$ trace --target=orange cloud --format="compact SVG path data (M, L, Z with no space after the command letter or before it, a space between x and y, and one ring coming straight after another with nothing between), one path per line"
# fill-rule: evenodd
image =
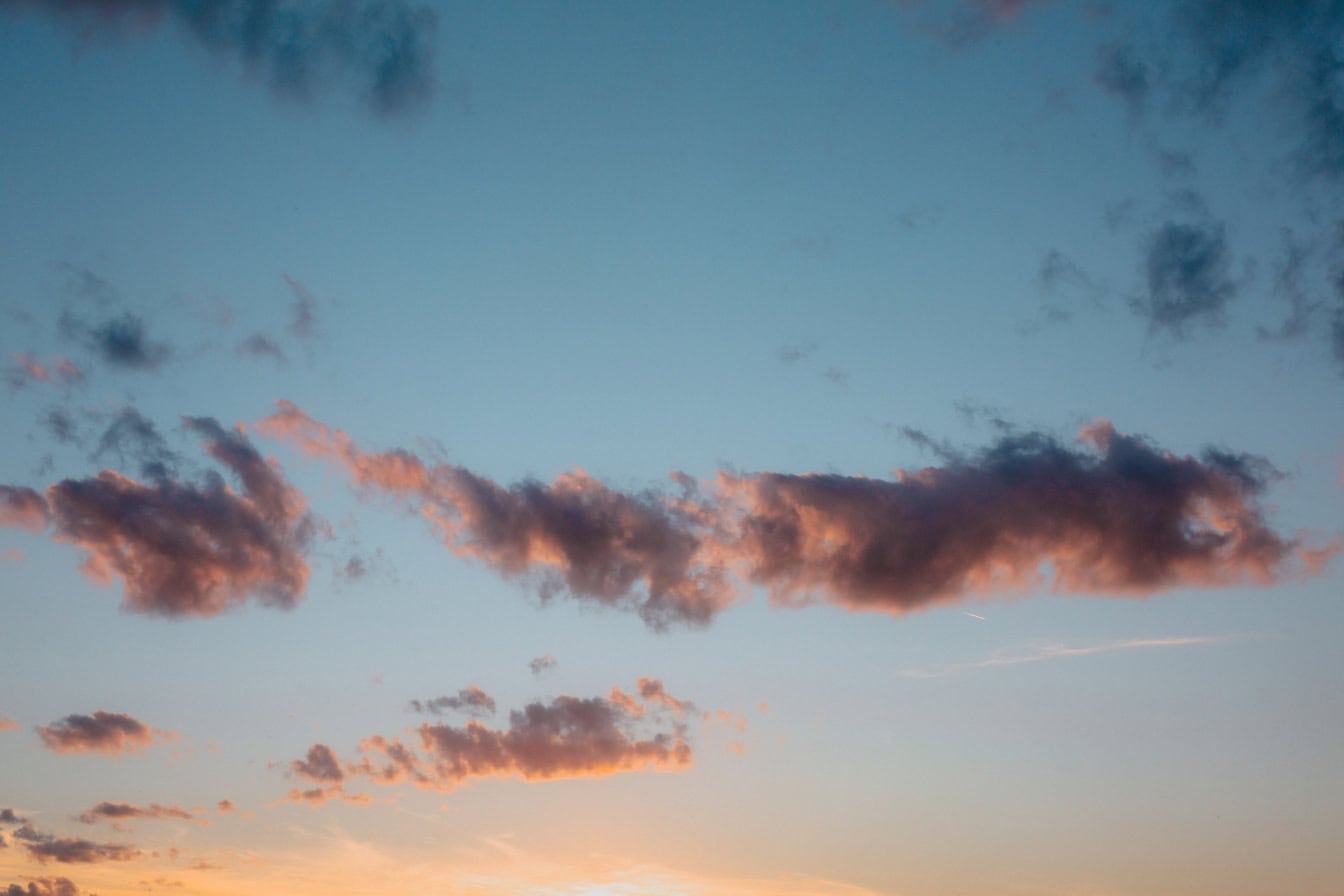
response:
M634 608L649 624L659 628L671 622L705 623L735 596L725 573L673 501L616 492L581 470L559 476L549 484L527 481L505 488L464 468L446 464L428 465L411 452L400 450L378 453L362 452L346 434L315 421L292 403L281 401L276 413L256 425L261 434L288 440L306 454L342 465L359 489L381 492L406 500L437 529L452 552L483 561L508 576L532 574L540 578L543 596L564 590L578 598Z
M257 429L344 467L360 489L401 497L436 526L454 553L479 559L507 574L538 573L544 596L560 588L579 598L635 608L655 628L674 621L704 623L733 600L735 590L728 573L765 588L781 607L820 603L898 614L973 595L1051 584L1056 591L1081 594L1145 595L1173 588L1263 584L1318 572L1342 545L1311 547L1271 530L1256 499L1277 474L1264 460L1211 448L1198 458L1176 456L1100 421L1086 427L1072 447L1042 433L1009 434L973 457L944 450L944 466L898 472L893 480L834 474L722 473L705 489L677 473L678 496L629 495L611 489L579 470L548 483L525 482L507 488L448 463L428 466L411 452L365 453L344 433L314 421L293 404L284 402Z
M5 716L0 716L0 732L19 730L20 726L18 722Z
M0 526L23 528L35 533L41 533L48 526L48 510L47 505L41 494L30 488L0 485Z
M649 692L642 704L615 688L621 698L579 698L561 695L547 703L535 702L510 713L508 727L496 729L470 719L463 726L423 723L416 731L420 744L411 747L397 739L374 734L359 743L359 759L343 765L328 745L313 744L304 758L290 763L291 773L318 786L308 790L291 790L288 799L319 805L333 798L358 799L343 789L351 779L365 778L382 785L409 783L427 790L449 791L474 778L517 777L529 780L604 776L637 769L678 770L692 763L692 751L685 725L668 714L681 715L690 704L667 694L660 681L641 678L640 692Z
M64 480L49 487L43 497L32 489L0 486L0 523L40 531L51 521L54 539L75 545L87 552L82 570L100 584L119 576L124 586L124 610L167 616L214 616L253 597L270 606L290 607L303 597L309 573L304 554L316 527L300 494L285 482L278 469L259 454L240 430L226 430L211 418L186 418L183 424L205 436L205 451L235 475L244 488L238 493L213 472L202 486L163 477L145 484L108 469L87 480Z
M156 742L175 739L177 733L153 728L126 714L111 713L98 709L91 715L70 715L50 725L38 727L37 731L44 745L55 753L100 753L114 755L139 751L147 748Z

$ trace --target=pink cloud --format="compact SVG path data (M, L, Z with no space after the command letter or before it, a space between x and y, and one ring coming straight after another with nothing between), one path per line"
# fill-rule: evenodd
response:
M1278 474L1260 459L1211 448L1198 458L1171 454L1102 420L1087 427L1073 446L1042 433L1009 434L975 456L948 455L943 466L897 472L893 479L824 474L722 472L703 487L681 473L672 476L680 494L665 496L619 493L581 471L541 483L501 486L459 466L426 463L410 451L365 452L344 433L317 422L291 403L280 401L277 413L259 423L258 430L344 468L360 492L393 496L430 521L453 553L482 560L506 575L537 573L545 596L562 589L578 599L634 608L655 628L671 622L704 623L734 600L739 582L766 588L776 606L827 604L897 614L976 595L1048 586L1060 593L1142 596L1176 588L1268 584L1318 572L1340 549L1339 542L1315 546L1277 534L1266 520L1257 498Z
M77 546L87 554L81 569L95 582L110 583L115 576L123 582L124 610L167 616L214 616L251 599L287 609L302 599L310 573L304 555L316 527L302 496L284 480L279 468L261 457L241 430L227 430L210 418L186 418L183 424L205 437L205 451L241 481L241 493L212 473L202 486L165 477L146 483L107 469L86 480L65 479L48 487L44 495L23 487L0 486L0 524L40 531L51 522L54 539Z
M112 755L142 751L158 742L175 740L177 733L153 728L126 714L111 713L98 709L91 715L69 715L47 726L36 729L45 747L57 753L100 753Z

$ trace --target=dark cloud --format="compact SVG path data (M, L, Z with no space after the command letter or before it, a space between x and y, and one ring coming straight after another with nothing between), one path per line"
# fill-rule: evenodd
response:
M365 453L348 438L282 401L279 413L258 424L259 431L293 440L304 452L342 464L360 489L396 496L435 523L454 552L486 561L508 575L535 568L561 576L574 596L635 608L653 625L706 621L737 598L738 590L728 572L769 590L776 604L831 603L845 607L899 613L974 594L1050 585L1061 592L1144 595L1173 588L1271 583L1317 570L1339 547L1315 549L1271 531L1256 500L1274 476L1268 466L1225 451L1209 450L1199 458L1176 456L1100 421L1083 430L1080 447L1068 447L1047 434L1000 429L999 440L978 454L957 452L913 429L906 435L938 449L944 466L899 473L895 481L844 475L721 472L707 487L676 473L680 496L625 495L582 474L506 488L452 465L427 466L410 452Z
M548 702L535 702L510 713L508 727L495 729L471 719L463 726L423 723L416 731L418 746L408 746L399 739L374 735L359 743L360 759L346 765L343 774L331 748L316 743L309 749L308 758L291 764L291 768L310 764L316 754L336 772L309 780L324 785L311 792L291 791L291 800L319 803L335 797L352 798L343 788L352 779L365 778L382 785L409 783L425 789L448 791L473 778L518 777L529 780L603 776L642 769L677 770L691 765L692 750L683 718L693 705L669 695L659 680L641 677L634 696L614 687L610 697L578 698L563 695Z
M271 360L282 366L287 363L287 358L284 352L275 341L261 333L255 333L238 343L235 350L236 354Z
M1106 45L1098 51L1096 82L1135 109L1151 94L1160 93L1170 111L1217 123L1266 83L1272 85L1275 108L1271 110L1288 128L1298 166L1307 173L1335 178L1344 175L1344 91L1339 86L1344 70L1344 48L1337 39L1344 30L1344 5L1337 0L1178 0L1163 7L1170 18L1152 26L1171 35L1170 41L1146 43L1142 49L1130 44Z
M314 744L308 751L305 759L292 761L290 766L293 773L306 780L321 784L342 782L345 776L335 755L329 747L321 744Z
M181 458L169 448L153 423L133 408L126 408L119 412L103 433L94 452L94 459L100 459L113 454L122 465L132 462L138 463L141 476L157 481L165 481L175 474Z
M1167 221L1152 234L1147 243L1145 262L1146 292L1131 300L1131 308L1148 322L1151 333L1164 332L1182 339L1197 325L1213 326L1221 323L1226 305L1236 296L1238 288L1230 273L1230 254L1222 224L1206 221L1195 223Z
M475 685L459 690L457 695L436 697L426 701L414 700L410 701L410 709L415 712L440 715L450 711L460 711L469 715L488 715L496 712L496 702L491 696Z
M1125 44L1106 44L1097 48L1095 56L1094 80L1103 89L1121 98L1129 107L1133 115L1141 112L1150 93L1150 82L1148 65L1140 58L1133 47Z
M1288 304L1289 311L1283 322L1273 329L1257 325L1257 334L1261 339L1274 340L1287 340L1301 338L1310 332L1314 318L1322 303L1310 299L1305 279L1312 253L1310 247L1297 239L1293 233L1285 231L1280 254L1274 265L1272 289L1275 298Z
M60 443L64 444L83 445L83 437L74 418L67 409L60 407L52 407L41 417L39 422L48 433Z
M102 753L112 755L139 751L151 746L157 741L172 740L176 734L151 727L126 714L106 712L100 709L89 715L72 714L47 726L37 727L39 737L47 748L58 753Z
M25 825L13 833L15 840L21 843L31 857L44 864L50 861L61 863L97 863L109 861L127 861L142 855L139 850L127 845L98 843L78 838L61 838L34 830L30 825Z
M1340 373L1344 376L1344 296L1332 312L1330 326L1330 342L1331 354L1339 369Z
M216 811L221 814L227 814L235 810L235 804L230 800L224 799L217 802Z
M437 16L430 6L415 6L401 0L327 0L318 3L289 0L7 0L0 0L0 9L36 9L61 18L84 36L92 34L122 36L151 29L165 19L203 48L241 63L249 75L260 77L279 96L306 100L324 86L337 81L352 81L361 98L376 115L387 117L413 111L424 105L433 91L433 56Z
M13 809L7 807L0 810L0 824L22 824L26 823L27 819L17 816Z
M196 817L188 810L174 806L164 806L153 803L147 806L104 801L99 803L80 815L79 820L86 824L92 824L100 820L119 821L131 819L172 819L191 820Z
M548 654L535 658L529 662L529 668L533 675L539 675L543 672L556 666L558 662L554 656Z
M283 278L293 292L295 299L291 307L291 321L287 329L288 334L297 339L311 339L317 335L316 299L305 285L287 275L283 275Z
M37 878L29 880L26 887L10 883L0 896L78 896L77 887L69 879L62 877L55 878Z
M34 490L0 486L0 523L38 529L45 513L54 528L52 538L78 546L88 554L81 569L97 582L110 582L114 576L123 580L123 609L171 617L216 615L253 598L266 605L289 608L303 598L309 571L304 555L316 528L302 497L239 431L225 429L211 418L185 418L184 426L204 436L206 452L235 475L242 485L241 492L229 487L218 473L209 470L202 485L165 478L146 484L107 469L83 481L66 479L48 487L39 505Z
M787 365L795 364L811 355L818 347L816 343L807 343L805 344L792 344L781 347L778 352L778 356L781 362Z
M143 320L133 313L124 311L112 317L99 321L86 320L68 308L60 317L59 329L62 336L79 341L106 363L114 366L133 370L156 371L172 357L173 349L167 342L154 340L148 336Z
M1083 431L1090 450L1070 448L1042 434L1009 435L972 460L901 474L895 482L843 476L766 474L724 477L726 486L741 507L735 552L746 561L746 578L769 589L773 601L784 606L829 601L846 607L899 613L976 593L1037 586L1047 563L1055 590L1070 593L1147 594L1169 588L1273 581L1321 562L1330 552L1315 554L1269 530L1254 500L1266 483L1265 467L1226 452L1207 452L1202 459L1173 456L1101 422Z

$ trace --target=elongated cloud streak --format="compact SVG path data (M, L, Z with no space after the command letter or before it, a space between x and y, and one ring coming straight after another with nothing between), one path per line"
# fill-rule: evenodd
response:
M1038 645L1023 651L1008 653L997 653L981 660L954 664L904 669L898 673L903 677L919 679L937 677L964 671L1043 662L1052 660L1136 650L1210 645L1228 640L1233 636L1188 636L1175 637L1131 639L1088 645L1073 646L1062 643Z
M449 791L474 778L515 777L530 780L604 776L641 769L675 771L691 764L692 750L682 715L691 704L668 695L658 679L640 678L637 699L614 687L612 698L559 696L546 703L536 702L511 712L507 728L491 728L473 719L460 726L422 723L417 730L418 747L376 734L359 743L360 759L342 765L328 746L314 743L305 758L291 763L291 772L318 787L310 791L291 790L290 800L317 803L339 796L345 798L344 783L361 777L383 785L409 783L428 790Z
M141 854L139 850L127 845L98 843L78 838L61 838L34 830L31 825L25 825L13 833L15 841L21 843L31 857L44 864L50 861L61 863L97 863L109 861L126 861L136 858Z
M78 890L72 881L63 877L55 878L40 878L28 881L26 888L16 884L11 884L4 890L0 892L0 896L78 896Z
M290 608L303 597L309 572L304 554L315 528L303 499L255 449L240 430L226 430L211 418L186 418L183 424L205 437L205 451L240 480L243 491L237 492L212 470L201 486L169 478L166 466L160 463L145 467L157 477L147 484L107 469L83 481L66 479L47 488L44 496L31 489L0 486L0 523L40 531L49 519L54 526L53 539L76 545L87 553L82 570L97 582L107 583L117 576L124 584L124 610L166 616L213 616L253 598L266 605Z
M112 755L140 751L157 742L176 738L176 733L153 728L127 714L106 712L100 709L89 715L71 714L49 725L38 727L37 731L44 745L56 753L100 753Z
M705 623L734 595L708 544L696 533L696 525L673 504L653 496L629 495L609 488L581 470L561 476L549 484L526 481L506 488L461 467L446 464L428 465L408 451L369 453L359 450L345 433L323 426L289 402L279 402L279 412L257 424L259 433L294 441L305 453L342 464L360 488L406 499L437 528L452 552L484 561L506 575L538 574L544 596L564 588L575 596L605 604L633 607L654 628L673 622Z
M345 434L313 420L285 401L258 429L344 467L360 489L404 498L439 529L453 552L482 559L507 574L542 571L544 587L562 584L576 597L636 607L649 623L704 622L732 601L735 591L727 572L767 589L776 605L824 603L897 614L981 593L1050 585L1067 593L1144 595L1174 588L1270 583L1318 568L1339 546L1314 550L1270 530L1256 499L1276 474L1263 460L1211 449L1198 458L1174 456L1101 420L1085 428L1076 447L1039 433L1006 435L974 458L949 453L943 466L898 473L894 481L831 474L723 473L703 488L679 473L680 497L634 496L616 492L583 473L505 488L457 466L427 464L408 451L365 453Z
M115 822L134 819L170 819L191 820L197 817L187 810L176 806L164 806L153 803L145 807L133 804L103 801L80 814L79 820L87 825L103 820Z

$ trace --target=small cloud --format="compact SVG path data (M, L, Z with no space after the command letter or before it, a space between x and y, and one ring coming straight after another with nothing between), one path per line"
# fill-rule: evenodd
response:
M533 675L537 676L546 671L556 666L558 662L556 658L550 654L546 654L529 661L529 668Z
M281 366L286 365L287 361L286 355L277 343L262 333L254 333L245 339L239 342L235 349L236 354L251 357L270 360Z
M496 702L491 696L475 685L462 689L454 696L441 696L424 701L414 700L410 701L410 709L415 712L441 715L449 711L459 711L469 715L481 716L493 714L496 710Z
M169 819L192 820L197 817L191 812L178 806L164 806L152 803L147 806L139 806L135 804L103 801L80 814L79 820L86 824L93 824L103 820L115 822L133 819Z
M47 726L38 726L37 731L45 747L57 753L98 753L113 755L142 751L158 742L176 740L177 733L153 728L126 714L110 713L100 709L89 715L70 715Z
M781 362L787 365L793 365L805 359L815 352L818 347L816 342L810 343L785 345L778 350L778 357Z
M142 851L130 846L119 844L98 843L78 838L61 838L34 830L31 825L26 824L13 833L15 841L23 846L31 858L43 864L51 861L74 864L129 861L140 856Z
M1230 254L1223 225L1212 221L1189 223L1166 221L1149 237L1145 252L1146 291L1129 302L1133 311L1148 321L1150 333L1164 332L1181 339L1187 336L1195 325L1216 326L1221 323L1225 308L1238 292L1238 285L1230 276Z

